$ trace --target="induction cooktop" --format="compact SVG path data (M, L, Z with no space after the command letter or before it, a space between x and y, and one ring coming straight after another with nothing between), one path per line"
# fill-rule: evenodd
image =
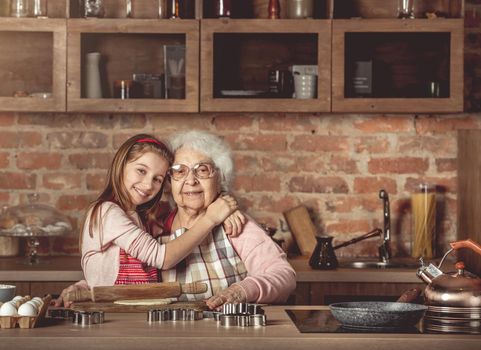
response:
M420 326L405 328L383 328L377 327L361 328L347 327L343 326L337 321L329 310L297 310L285 309L292 321L296 326L300 333L403 333L416 334L423 333Z

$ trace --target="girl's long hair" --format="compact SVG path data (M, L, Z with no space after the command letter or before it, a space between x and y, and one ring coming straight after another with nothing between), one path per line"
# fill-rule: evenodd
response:
M82 238L86 222L89 222L88 228L89 236L93 237L94 228L98 228L100 235L100 242L102 242L102 226L100 223L102 219L101 206L104 202L112 202L118 205L126 212L132 209L132 201L124 185L124 171L126 164L136 160L147 152L152 152L159 155L167 161L170 167L173 162L173 154L167 146L156 138L147 134L139 134L130 138L122 144L116 153L107 174L106 184L105 188L95 201L92 202L87 213L83 225L82 233L80 235L80 249L82 245ZM155 226L159 226L158 219L159 212L163 207L160 203L167 178L165 178L161 188L155 197L148 202L136 207L136 210L142 223L147 231L151 232Z

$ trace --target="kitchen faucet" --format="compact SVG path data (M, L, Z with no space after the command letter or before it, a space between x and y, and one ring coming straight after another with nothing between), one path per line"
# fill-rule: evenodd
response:
M378 248L379 256L379 261L383 263L388 263L391 257L390 240L390 205L388 193L384 189L380 189L379 196L383 201L383 218L384 222L383 226L382 239L383 239L381 244Z

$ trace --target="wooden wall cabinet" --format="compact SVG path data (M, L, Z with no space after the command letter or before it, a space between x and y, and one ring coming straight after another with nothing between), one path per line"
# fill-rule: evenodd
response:
M420 19L398 20L380 19L356 20L333 20L332 112L455 112L463 110L463 19ZM361 62L371 62L372 91L365 95L352 92L354 81L364 74L354 73ZM433 84L433 94L429 92Z
M0 111L24 111L57 112L65 111L66 105L65 93L66 77L66 19L0 18L0 45L1 49L0 58Z
M199 50L199 22L194 20L171 21L167 20L105 19L69 19L68 27L68 111L83 112L198 112ZM164 58L163 45L185 45L185 98L173 99L149 98L151 99L137 98L123 99L113 98L113 85L115 80L132 79L132 74L137 73L164 74ZM104 80L102 89L104 98L85 98L85 55L90 52L100 52L102 59L100 67Z
M331 60L331 20L325 20L235 20L213 19L211 20L202 20L201 31L201 112L208 111L293 112L330 112ZM269 94L269 71L279 69L287 70L291 65L317 65L317 93L314 99L295 99L291 97L280 98ZM248 93L255 94L256 98L243 95Z

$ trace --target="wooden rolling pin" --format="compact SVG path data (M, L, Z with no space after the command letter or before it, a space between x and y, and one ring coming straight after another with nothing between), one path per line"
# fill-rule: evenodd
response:
M151 283L134 285L94 286L91 290L81 289L75 290L67 293L64 300L70 302L90 301L97 302L140 299L177 297L183 294L197 294L207 292L207 284L202 282L187 283L183 284L176 282L165 282L161 283Z

